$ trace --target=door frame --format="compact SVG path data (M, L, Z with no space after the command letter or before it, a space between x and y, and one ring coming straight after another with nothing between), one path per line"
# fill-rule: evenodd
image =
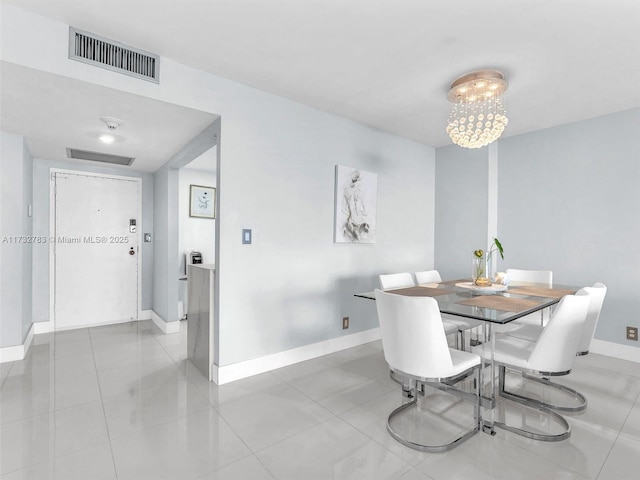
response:
M137 321L141 321L142 273L142 229L143 223L142 219L143 215L142 204L142 178L135 176L108 174L98 173L82 170L64 169L51 167L49 170L49 285L49 309L50 331L56 332L55 305L55 238L56 212L55 177L57 173L115 179L117 180L134 181L138 183L138 193L137 204L139 215L138 229L136 234L138 242L137 262L136 266L137 270ZM127 323L125 322L115 322L118 323Z

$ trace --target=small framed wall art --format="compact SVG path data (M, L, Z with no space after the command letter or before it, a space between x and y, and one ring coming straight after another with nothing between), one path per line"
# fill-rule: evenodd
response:
M215 218L215 188L211 187L196 185L190 185L190 208L189 213L190 217L208 218L213 219Z

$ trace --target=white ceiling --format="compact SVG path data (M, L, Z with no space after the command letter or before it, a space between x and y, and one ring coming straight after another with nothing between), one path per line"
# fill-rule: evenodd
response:
M451 143L444 130L449 110L446 94L452 79L479 68L495 68L504 72L510 85L505 100L510 121L505 137L640 106L640 0L450 0L446 1L406 0L114 0L0 0L79 28L219 75L435 147Z
M1 131L23 135L32 155L38 158L86 163L86 161L67 159L67 147L136 158L130 167L119 167L145 172L155 171L216 119L215 115L44 72L5 62L0 62L0 105L1 109L0 126ZM114 131L110 132L99 117L113 116L125 122ZM103 133L113 133L117 140L107 147L96 138Z

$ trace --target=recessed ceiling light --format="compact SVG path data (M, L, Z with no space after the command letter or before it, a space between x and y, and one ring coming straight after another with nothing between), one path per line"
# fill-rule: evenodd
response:
M106 134L102 134L98 137L100 141L106 144L111 144L115 141L115 137L112 135Z

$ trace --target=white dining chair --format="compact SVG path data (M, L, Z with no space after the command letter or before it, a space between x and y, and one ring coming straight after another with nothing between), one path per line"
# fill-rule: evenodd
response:
M536 284L536 286L543 286L551 288L553 285L553 273L549 270L536 270L514 269L507 269L506 273L508 281L510 287L516 287L519 285L525 286L529 284ZM546 308L537 313L527 315L516 320L512 323L511 327L523 324L527 324L544 326L550 317L551 312L551 308Z
M592 287L587 287L583 288L590 294L591 298L588 316L582 334L578 349L578 355L580 356L587 355L599 320L603 304L607 291L606 285L600 282L596 282Z
M607 288L603 283L597 282L591 287L584 287L582 290L590 294L590 301L588 315L582 332L577 355L580 356L588 354L589 349L598 323L601 311L606 294ZM539 325L523 324L514 329L503 333L506 335L530 341L536 341L545 327Z
M461 349L466 350L466 337L465 332L482 327L483 322L471 319L465 319L444 313L442 316L443 320L457 326L460 339ZM443 282L438 270L428 270L414 273L417 285L425 285Z
M404 273L387 274L383 274L379 275L379 280L381 290L386 290L403 288L415 286L415 283L412 275L408 272L402 272Z
M379 280L380 286L383 291L411 287L416 286L412 274L404 271L404 273L388 274L383 274L379 275ZM446 335L455 335L455 345L457 349L459 346L458 340L459 330L458 325L448 321L443 321L442 323Z
M496 335L493 353L493 361L499 368L499 395L537 409L552 417L563 426L564 431L557 434L548 434L530 431L500 422L496 422L497 426L517 434L537 440L550 441L562 440L570 436L571 429L566 419L554 411L562 408L533 397L508 391L505 385L506 370L520 372L524 380L532 380L578 396L579 400L586 404L586 399L576 391L565 386L549 382L548 377L569 374L573 366L590 305L590 294L582 289L574 295L567 295L562 298L545 328L535 342L529 341L503 334ZM491 351L478 347L477 352L490 357Z
M549 287L552 287L553 279L553 275L552 271L546 270L535 270L513 269L507 269L506 272L509 283L513 282L524 283L531 283L542 284Z
M403 390L407 390L410 401L393 410L387 419L387 428L392 437L407 447L421 451L440 452L448 450L463 442L480 430L480 369L481 357L474 353L449 348L441 325L442 321L436 300L431 297L417 297L403 296L377 290L375 294L384 356L391 369L404 377L406 381ZM417 407L417 414L423 414L426 410L426 397L421 401L421 405L418 409L418 396L424 393L424 384L439 385L449 392L455 391L460 392L460 397L456 396L455 401L461 398L472 401L474 406L472 425L461 432L456 428L457 439L443 444L426 444L421 441L409 439L407 435L412 431L410 424L403 434L393 424L393 418L411 407ZM473 374L473 394L453 386Z
M437 270L428 270L426 271L422 271L413 273L415 277L417 285L422 285L434 283L441 283L442 281L441 276Z

